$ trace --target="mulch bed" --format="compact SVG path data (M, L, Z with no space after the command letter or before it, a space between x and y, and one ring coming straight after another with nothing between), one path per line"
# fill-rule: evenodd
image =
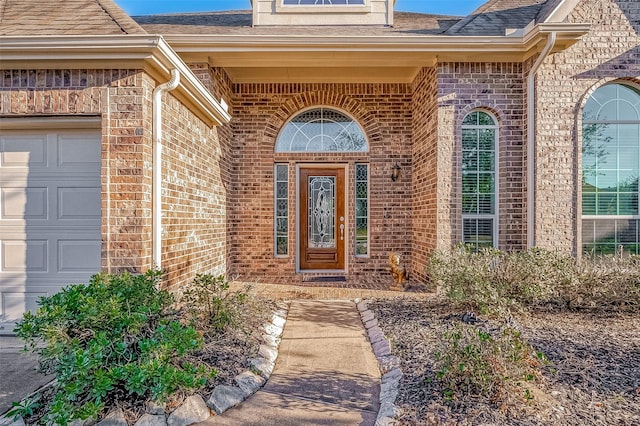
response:
M550 362L542 370L542 378L531 401L522 400L506 404L478 396L462 397L449 401L444 398L434 371L434 361L437 343L453 323L463 321L465 312L455 312L443 302L436 300L392 299L372 300L367 302L378 318L379 324L392 343L392 353L400 358L403 374L396 403L400 408L399 424L412 425L470 425L493 424L520 425L640 425L640 315L613 311L570 312L554 310L533 313L511 321L535 350L543 352Z

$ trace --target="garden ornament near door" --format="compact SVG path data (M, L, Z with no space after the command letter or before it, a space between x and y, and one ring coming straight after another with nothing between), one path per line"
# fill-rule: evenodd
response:
M389 255L389 262L391 274L394 280L396 285L399 287L405 288L408 276L405 268L401 262L401 258L399 254L395 252L391 252Z

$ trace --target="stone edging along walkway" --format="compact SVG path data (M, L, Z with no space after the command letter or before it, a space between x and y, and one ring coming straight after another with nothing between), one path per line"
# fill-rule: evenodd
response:
M381 374L382 374L380 392L380 406L375 425L380 426L395 425L394 417L398 411L395 401L398 394L399 382L403 375L400 366L400 361L398 357L391 355L390 342L386 339L382 330L378 325L378 322L373 312L368 309L366 302L360 299L355 299L356 305L359 311L375 356L378 362Z
M166 416L164 407L151 404L147 407L146 413L133 426L185 426L207 420L213 415L220 414L244 401L264 385L273 371L278 354L278 348L288 312L289 304L285 302L278 302L277 309L273 314L271 323L264 325L263 343L260 347L258 357L250 360L253 370L245 371L234 378L237 386L220 385L215 388L207 401L197 394L186 399L183 404ZM380 393L380 407L376 421L376 426L392 425L394 417L398 410L395 405L399 382L402 376L399 359L391 354L389 341L385 337L372 311L368 310L366 302L360 299L354 299L382 374ZM114 410L95 426L127 426L124 414L121 410ZM4 417L0 419L0 426L25 426L24 420L20 418L16 421ZM87 426L93 422L74 421L70 426Z
M263 325L263 343L259 349L258 357L249 360L252 366L252 370L248 370L235 377L236 386L219 385L215 388L206 402L200 395L196 394L189 397L178 407L167 416L165 412L165 407L149 403L145 414L136 422L134 426L185 426L195 423L204 421L216 414L220 414L230 408L242 402L262 387L273 371L278 353L278 348L288 312L289 304L285 302L277 302L277 310L273 313L271 322ZM111 412L95 426L127 426L123 411L118 409ZM5 417L0 417L0 426L24 426L25 422L21 417L16 420ZM95 422L89 420L84 422L80 421L73 421L69 426L87 426ZM39 392L37 391L29 397Z

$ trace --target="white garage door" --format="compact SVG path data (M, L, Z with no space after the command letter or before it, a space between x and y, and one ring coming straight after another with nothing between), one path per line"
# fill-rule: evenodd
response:
M14 324L26 310L33 310L40 296L54 294L67 284L84 283L100 269L101 246L100 133L94 130L60 131L11 131L0 131L0 328L0 333L11 332Z

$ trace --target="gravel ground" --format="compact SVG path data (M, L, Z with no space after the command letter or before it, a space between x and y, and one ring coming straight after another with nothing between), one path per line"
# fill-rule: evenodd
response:
M391 341L393 354L399 357L404 375L396 403L401 408L400 425L446 425L451 424L470 425L493 424L524 425L640 425L640 315L614 312L538 312L512 321L535 350L543 352L550 362L542 369L542 375L535 387L532 400L506 403L481 397L461 397L452 401L446 401L434 372L435 353L444 332L467 316L462 312L453 311L441 301L406 299L379 300L373 299L368 301L386 335Z

